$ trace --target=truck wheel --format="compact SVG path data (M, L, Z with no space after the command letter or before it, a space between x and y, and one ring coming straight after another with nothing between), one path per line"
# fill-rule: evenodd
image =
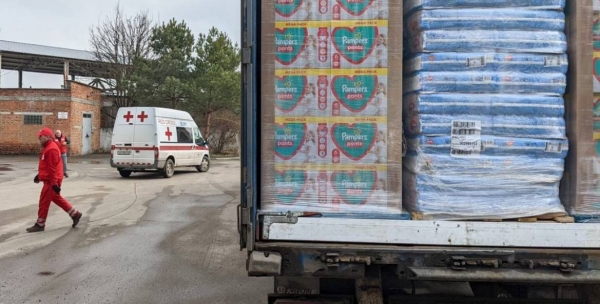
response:
M209 156L205 156L202 161L200 165L196 166L196 169L200 172L206 172L209 170L210 166L210 161L208 157Z
M162 171L163 177L167 178L171 178L174 174L174 162L172 159L168 159L165 164L165 166L163 170Z
M120 173L121 177L127 178L131 176L132 172L133 171L127 170L119 170L119 175Z

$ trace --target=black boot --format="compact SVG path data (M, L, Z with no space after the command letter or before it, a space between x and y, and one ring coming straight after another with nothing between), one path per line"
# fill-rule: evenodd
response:
M73 222L72 227L75 228L79 222L82 216L82 213L81 212L77 212L72 218Z
M37 232L41 232L45 230L45 227L43 226L41 226L36 223L31 227L26 229L27 232L32 233Z

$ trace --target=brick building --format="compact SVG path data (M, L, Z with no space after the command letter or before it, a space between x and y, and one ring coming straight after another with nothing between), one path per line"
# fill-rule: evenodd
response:
M71 139L69 155L83 155L98 152L100 148L100 131L101 109L103 105L101 93L97 88L73 81L68 81L65 89L0 89L0 154L38 154L40 149L36 133L44 126L55 130L59 129Z
M76 77L110 78L110 71L116 64L99 60L93 53L86 51L0 40L0 70L10 70L18 73L18 85L16 89L0 88L0 154L35 154L39 152L39 145L36 133L44 126L63 131L71 140L70 155L83 155L101 151L101 109L104 104L99 90L82 83L75 82ZM25 89L23 85L23 72L32 72L46 74L62 75L62 89ZM103 141L110 143L110 134L107 130ZM0 87L3 85L0 72Z

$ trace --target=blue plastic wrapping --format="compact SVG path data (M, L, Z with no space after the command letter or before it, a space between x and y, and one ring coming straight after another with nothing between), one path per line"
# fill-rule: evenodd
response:
M433 175L415 174L405 169L403 181L403 202L412 215L413 219L452 220L479 219L499 219L535 216L546 214L564 214L565 210L558 197L559 182L544 183L546 182L515 180L509 177L481 176L453 176L445 178ZM452 184L444 184L448 180L452 181Z
M423 114L450 115L509 115L528 116L551 117L563 117L565 112L564 102L564 98L560 96L522 95L498 94L470 94L448 93L424 94L413 93L404 97L404 105L403 113L409 116L416 113Z
M482 8L484 7L493 8L518 7L528 9L538 9L561 10L565 7L566 0L496 0L492 1L472 0L404 0L404 14L409 14L419 9L429 9L452 8Z
M563 160L567 156L569 148L568 140L548 140L532 138L512 138L483 135L479 137L480 153L489 156L514 156L523 157L526 162L531 158L551 158ZM406 155L414 155L416 151L426 155L437 155L441 154L450 156L452 148L452 136L439 136L435 137L429 136L419 136L407 140L408 151Z
M454 116L442 115L416 114L405 119L405 130L407 137L415 137L419 135L438 136L448 135L453 133L453 125L457 123L462 124L471 124L480 126L480 134L510 137L539 138L550 139L566 139L565 124L564 118L560 117L534 117L512 116L495 116L473 115L452 115ZM478 131L474 128L463 128L458 131Z
M559 73L537 74L529 74L513 72L466 72L462 73L452 72L420 72L405 79L403 92L406 94L413 92L432 93L455 92L466 93L481 93L534 94L553 94L560 95L564 94L566 87L566 75Z
M421 31L434 30L459 30L463 29L478 30L533 30L564 31L565 23L565 16L563 12L559 11L531 10L527 10L511 8L489 8L485 9L456 9L422 10L414 13L407 19L407 31L410 35L414 35Z
M431 53L427 54L419 54L404 62L404 72L408 75L418 72L517 72L532 74L537 73L561 73L566 74L568 69L568 58L566 54L531 54L509 53Z
M565 0L405 0L404 4L406 43L409 50L404 67L403 113L405 133L407 137L407 152L403 162L403 203L415 219L453 220L476 219L499 219L542 216L548 214L566 214L559 198L559 184L563 176L565 160L569 150L565 127L565 102L562 96L565 92L568 63L564 12Z
M429 52L509 52L532 53L547 53L556 54L565 53L567 48L566 37L563 32L555 31L526 31L470 30L433 30L421 32L409 38L408 44L412 53Z

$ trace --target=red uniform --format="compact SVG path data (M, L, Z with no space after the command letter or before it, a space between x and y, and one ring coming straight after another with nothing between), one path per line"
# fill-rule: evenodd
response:
M63 178L63 168L60 150L57 144L53 141L47 141L40 156L38 172L39 181L43 182L43 186L40 197L37 225L44 227L51 202L53 202L65 211L72 217L77 213L70 203L63 198L60 194L56 192L53 188L55 186L61 187Z
M55 142L56 142L60 150L60 153L63 154L67 153L68 149L68 147L66 144L66 136L62 135L61 136L60 138L55 138Z

